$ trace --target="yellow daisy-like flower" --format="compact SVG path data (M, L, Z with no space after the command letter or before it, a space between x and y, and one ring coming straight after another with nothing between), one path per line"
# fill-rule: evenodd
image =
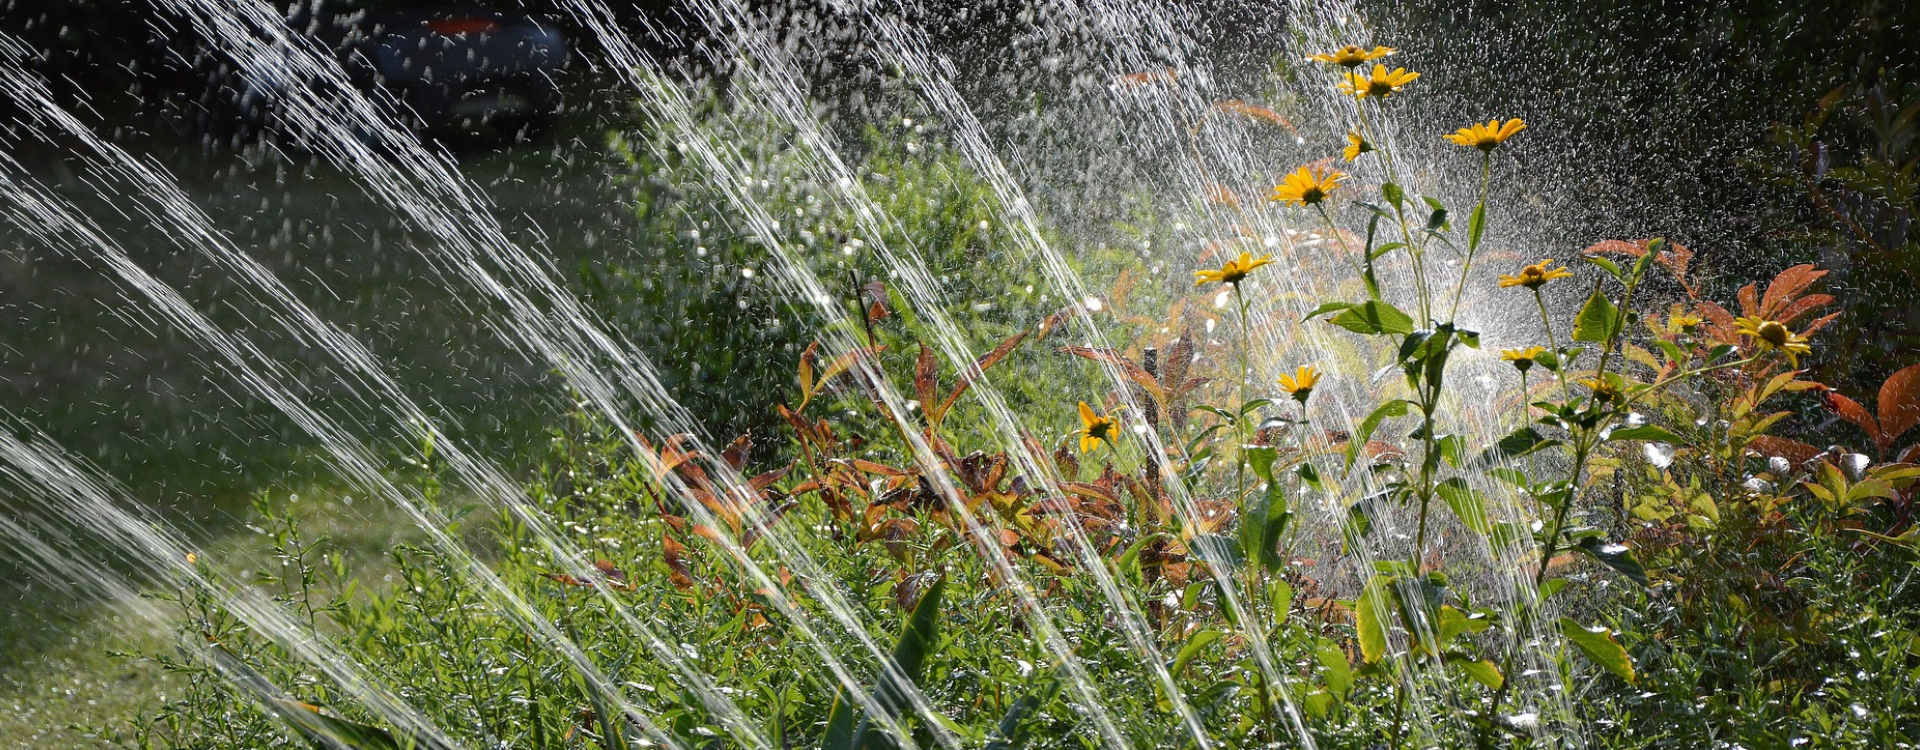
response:
M1305 404L1315 387L1321 379L1321 373L1311 366L1300 366L1294 375L1280 375L1277 381L1280 388L1301 404Z
M1536 362L1537 358L1546 353L1546 348L1539 346L1532 346L1524 348L1503 350L1500 355L1503 360L1509 362L1522 373L1527 372Z
M1399 91L1402 87L1418 78L1420 74L1407 71L1403 68L1396 68L1390 71L1384 65L1376 64L1370 76L1357 71L1349 71L1338 85L1339 90L1360 99L1371 97L1382 98Z
M1475 148L1484 152L1491 152L1503 142L1527 127L1523 120L1517 118L1508 120L1503 124L1496 118L1484 124L1475 124L1444 136L1449 141L1458 145Z
M1382 46L1376 46L1371 51L1357 45L1348 45L1330 53L1321 53L1308 56L1313 61L1352 68L1393 54L1398 50Z
M1670 313L1667 322L1668 332L1679 333L1690 331L1704 323L1704 318L1700 316L1686 313L1677 309Z
M1756 317L1741 317L1734 320L1737 334L1750 337L1763 353L1776 349L1784 352L1793 366L1798 367L1797 356L1812 352L1806 337L1794 333L1781 323Z
M1596 401L1615 402L1621 398L1622 394L1612 381L1593 378L1587 378L1578 380L1578 383L1590 389L1593 397Z
M1358 131L1354 130L1347 133L1348 144L1343 151L1343 156L1347 161L1352 162L1360 155L1374 151L1375 147L1362 136Z
M1091 452L1103 441L1112 445L1118 430L1118 421L1110 417L1096 414L1086 402L1081 401L1077 410L1084 427L1076 432L1080 435L1079 446L1083 453Z
M1256 259L1246 252L1242 252L1238 258L1227 262L1217 269L1205 269L1195 271L1195 285L1199 286L1209 283L1217 282L1237 284L1256 268L1273 263L1271 254L1263 255Z
M1285 177L1282 183L1276 186L1270 200L1305 206L1316 205L1324 201L1347 175L1336 170L1320 169L1304 166Z
M1570 277L1574 275L1564 267L1549 269L1554 260L1549 258L1523 268L1518 275L1501 275L1498 280L1499 287L1506 288L1517 286L1523 286L1535 290L1554 279Z

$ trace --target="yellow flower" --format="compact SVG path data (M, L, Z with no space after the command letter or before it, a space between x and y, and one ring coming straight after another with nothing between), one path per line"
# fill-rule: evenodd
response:
M1284 178L1283 182L1275 188L1270 200L1305 206L1316 205L1324 201L1347 175L1336 170L1320 169L1304 166Z
M1505 361L1512 363L1514 367L1524 374L1536 363L1537 358L1546 353L1546 348L1539 346L1531 346L1523 349L1509 349L1501 351L1501 358Z
M1118 422L1114 418L1096 414L1086 402L1081 401L1077 410L1084 427L1076 433L1080 435L1079 448L1084 453L1092 452L1103 441L1112 444L1118 428Z
M1807 338L1793 332L1781 323L1756 317L1740 317L1735 320L1736 332L1741 335L1751 337L1762 352L1778 349L1786 354L1791 364L1798 367L1797 356L1810 353L1811 349Z
M1242 252L1237 259L1228 261L1218 269L1195 270L1195 286L1216 282L1237 284L1255 269L1273 263L1271 255L1264 255L1256 259L1246 252Z
M1491 152L1503 142L1528 126L1520 119L1511 119L1502 124L1496 117L1485 124L1475 124L1444 136L1448 141L1463 146L1475 148L1485 152Z
M1376 46L1371 51L1356 45L1349 45L1330 53L1322 53L1310 55L1310 60L1350 68L1360 66L1367 62L1394 54L1398 50L1382 46Z
M191 566L197 564L198 560L198 554L190 552L185 555L186 563Z
M1374 151L1375 147L1362 136L1358 131L1354 130L1347 135L1348 145L1342 152L1347 161L1352 162L1360 155Z
M1524 286L1535 291L1551 280L1574 276L1564 267L1549 269L1554 260L1549 258L1525 267L1516 275L1500 275L1498 282L1499 287L1506 288L1517 286Z
M1403 68L1396 68L1390 71L1383 65L1376 63L1370 76L1357 71L1348 72L1338 86L1339 90L1360 99L1371 97L1381 98L1398 91L1407 84L1418 78L1420 74L1407 71Z
M1578 380L1579 384L1587 387L1591 390L1594 400L1611 403L1620 399L1622 395L1620 391L1612 381L1593 378L1587 378Z
M1315 387L1321 379L1321 375L1313 366L1300 366L1294 375L1280 375L1277 381L1281 389L1301 404L1305 404Z
M1700 316L1686 313L1677 308L1670 312L1667 323L1668 331L1672 333L1680 333L1690 331L1704 323L1704 318Z

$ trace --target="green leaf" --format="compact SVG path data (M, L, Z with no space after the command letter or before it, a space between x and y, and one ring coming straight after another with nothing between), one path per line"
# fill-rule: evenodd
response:
M1519 428L1501 439L1495 446L1482 454L1481 460L1487 462L1495 461L1504 458L1518 458L1562 444L1558 440L1547 438L1532 427L1528 426Z
M1448 211L1444 208L1435 208L1430 215L1427 224L1427 229L1431 231L1439 230L1447 226L1448 220Z
M1277 457L1277 450L1271 446L1244 446L1243 451L1249 465L1257 476L1263 480L1269 482L1273 481L1272 466Z
M1320 305L1305 316L1302 320L1303 323L1325 314L1344 311L1356 307L1355 303L1333 302L1328 302Z
M1336 696L1344 699L1351 689L1353 680L1352 669L1347 653L1332 639L1322 637L1318 639L1315 652L1316 658L1322 666L1324 677L1329 691Z
M1328 322L1357 333L1372 335L1387 334L1404 335L1413 332L1413 321L1410 316L1385 302L1371 300L1357 305L1350 306L1331 318Z
M1575 548L1622 574L1643 587L1650 585L1644 566L1633 556L1631 549L1621 544L1607 542L1598 536L1591 536L1580 539Z
M1617 263L1607 258L1596 256L1582 256L1585 261L1605 269L1614 279L1624 281L1623 272Z
M1684 443L1683 438L1663 428L1651 425L1642 425L1616 429L1611 431L1606 438L1608 442L1613 442L1625 440L1647 440L1678 444Z
M1388 254L1395 250L1407 247L1406 243L1397 241L1383 244L1372 250L1367 260L1375 260Z
M923 681L926 659L939 646L939 611L947 579L943 574L927 591L916 605L892 653L889 668L881 673L872 697L873 704L886 714L889 721L898 720L908 704L908 694ZM822 744L823 750L865 750L886 745L880 728L876 727L875 717L858 715L858 709L838 694L829 714L827 731Z
M1381 184L1381 191L1384 198L1397 209L1401 207L1405 200L1404 189L1396 183L1389 182Z
M1283 579L1276 577L1269 585L1268 595L1270 608L1277 620L1284 621L1290 611L1294 596L1294 589Z
M1648 244L1648 251L1637 259L1631 271L1630 279L1636 282L1642 277L1652 261L1665 249L1666 241L1662 238L1652 238Z
M1308 486L1319 492L1325 492L1326 488L1323 483L1317 469L1310 462L1303 462L1294 467L1295 474Z
M1220 631L1212 629L1204 629L1189 637L1187 642L1178 653L1168 668L1171 675L1177 676L1184 672L1187 666L1208 646L1219 640L1223 636Z
M1376 663L1386 655L1393 605L1395 594L1392 590L1394 579L1384 575L1375 575L1369 580L1355 603L1357 637L1364 662Z
M1470 252L1476 249L1480 243L1483 235L1485 223L1485 202L1477 204L1470 216L1468 238L1468 246Z
M401 750L401 745L390 732L382 728L343 719L324 713L320 707L292 700L275 698L270 700L271 707L276 714L317 748L356 750Z
M1215 534L1199 534L1191 541L1190 548L1200 559L1230 571L1238 567L1244 560L1244 553L1235 539Z
M1464 658L1457 659L1451 657L1447 658L1447 665L1458 669L1475 681L1492 690L1499 690L1504 683L1504 679L1498 667L1492 662L1488 660L1472 660Z
M1452 477L1437 485L1435 489L1465 526L1476 533L1484 536L1491 533L1491 525L1488 519L1482 497L1460 477Z
M1599 343L1608 343L1619 333L1621 324L1619 312L1615 305L1596 287L1576 317L1572 340Z
M1678 364L1682 363L1688 358L1677 344L1671 341L1657 338L1653 340L1653 344L1658 347L1671 363Z
M1637 681L1632 662L1624 647L1616 641L1611 632L1604 628L1590 629L1569 617L1562 617L1558 621L1562 633L1591 661L1630 683Z
M1027 720L1046 704L1054 699L1061 687L1060 681L1050 676L1034 692L1020 697L1010 706L985 744L984 750L1021 750L1032 736L1026 726Z
M1349 443L1345 456L1345 469L1350 472L1357 457L1381 422L1388 418L1406 416L1409 412L1410 402L1402 399L1395 399L1383 403L1363 419L1349 439Z

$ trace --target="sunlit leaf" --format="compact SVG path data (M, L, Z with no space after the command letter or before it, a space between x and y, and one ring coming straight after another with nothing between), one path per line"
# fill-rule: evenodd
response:
M1599 343L1610 342L1620 331L1621 324L1619 310L1603 292L1596 288L1576 316L1575 325L1571 338L1576 341Z
M1562 617L1558 621L1562 633L1591 661L1628 682L1636 682L1637 678L1631 659L1624 648L1605 627L1590 629L1569 617Z

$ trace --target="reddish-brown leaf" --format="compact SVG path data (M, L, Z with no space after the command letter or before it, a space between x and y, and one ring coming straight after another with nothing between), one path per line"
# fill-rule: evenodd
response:
M1647 249L1647 241L1603 240L1593 244L1581 251L1585 255L1598 255L1611 254L1624 255L1636 258L1646 255Z
M1823 405L1841 417L1857 425L1866 432L1877 446L1883 442L1879 422L1858 402L1836 392L1826 391L1821 394Z
M1114 84L1119 88L1125 90L1156 83L1172 82L1176 77L1176 71L1172 69L1136 73L1117 76Z
M843 354L833 360L821 374L816 384L817 387L823 387L834 378L850 370L861 357L871 357L885 350L885 345L871 347L863 347Z
M1119 353L1109 349L1073 346L1060 348L1068 353L1115 367L1121 370L1127 378L1138 384L1158 402L1164 403L1166 399L1166 392L1159 382L1142 367Z
M744 465L747 457L752 447L752 442L749 436L743 434L739 436L728 445L722 452L723 461L735 471L739 471Z
M985 371L1003 360L1026 338L1028 331L1023 330L1004 340L993 350L977 360L971 369L960 374L958 382L945 398L938 404L938 414L941 419L973 383L983 376Z
M686 547L669 535L663 533L663 559L670 571L670 580L677 587L683 589L691 588L693 584L690 568L686 560L687 552Z
M1778 274L1769 285L1759 306L1760 316L1773 319L1778 310L1804 292L1809 286L1828 273L1810 264L1802 264L1787 269Z
M914 381L915 394L922 410L926 412L929 422L937 422L935 394L936 360L932 350L921 341L916 362Z
M1290 133L1297 136L1298 132L1292 123L1275 111L1267 107L1250 104L1239 100L1227 100L1214 103L1213 110L1234 113L1281 127L1285 129Z
M1813 294L1804 296L1782 305L1772 318L1785 325L1789 325L1799 318L1815 309L1832 303L1835 299L1832 295L1820 294Z
M1762 315L1757 288L1755 284L1749 283L1739 290L1737 297L1743 317L1753 317Z
M1749 441L1749 447L1765 455L1784 458L1795 466L1799 466L1823 453L1821 449L1801 441L1770 435L1762 435Z
M762 473L753 477L749 481L750 486L757 491L765 489L773 483L786 476L792 468L791 463L788 466Z
M1877 399L1878 419L1885 443L1889 445L1909 429L1920 423L1920 363L1898 370L1883 383ZM1888 445L1882 445L1883 451Z

